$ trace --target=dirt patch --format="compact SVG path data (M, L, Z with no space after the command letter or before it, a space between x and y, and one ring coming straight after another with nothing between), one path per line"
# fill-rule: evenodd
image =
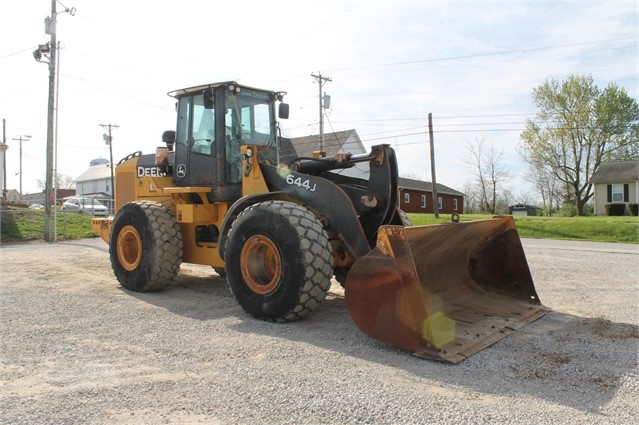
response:
M609 320L601 318L598 318L590 323L590 329L593 334L612 340L620 340L632 338L636 339L639 338L639 327L635 325L624 323L614 323Z

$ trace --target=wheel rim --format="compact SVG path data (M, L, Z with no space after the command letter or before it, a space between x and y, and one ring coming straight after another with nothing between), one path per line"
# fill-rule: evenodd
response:
M118 235L117 242L117 253L118 259L123 268L128 271L133 271L139 266L142 256L142 243L141 238L137 230L132 225L127 225L122 228Z
M241 270L243 278L249 288L254 292L258 294L265 295L274 291L279 284L282 268L280 255L276 246L270 239L260 235L256 235L248 239L243 246L240 261Z

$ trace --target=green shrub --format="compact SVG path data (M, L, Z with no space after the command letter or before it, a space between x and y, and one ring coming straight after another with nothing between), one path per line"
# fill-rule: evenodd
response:
M629 209L632 216L638 216L639 214L639 204L637 203L632 203L628 204Z
M570 203L571 204L564 204L561 209L557 211L556 216L565 217L572 217L576 216L576 209L575 205Z
M594 204L592 203L586 203L583 208L583 215L586 216L593 216L594 214Z
M605 203L606 214L609 216L623 216L625 213L626 204L624 203L607 203L606 205Z

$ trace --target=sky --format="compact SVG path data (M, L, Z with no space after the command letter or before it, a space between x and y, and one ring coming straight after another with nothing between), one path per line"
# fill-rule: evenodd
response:
M161 143L161 133L176 126L175 101L166 93L180 88L231 80L254 87L287 92L285 100L290 106L290 118L281 122L283 136L296 137L319 133L319 84L313 74L330 78L321 89L331 97L331 107L324 112L324 132L355 129L366 148L379 143L389 143L397 152L400 176L431 181L428 114L432 114L437 182L460 191L475 178L466 160L469 145L481 139L503 153L502 164L509 172L508 186L518 202L538 199L526 177L526 166L518 152L524 123L538 112L532 100L533 89L551 79L562 81L572 74L592 76L599 89L614 83L639 100L639 2L635 0L575 1L387 1L365 0L315 1L183 0L125 1L65 0L56 2L59 51L56 166L58 174L78 178L95 158L109 158L109 147L103 141L104 125L112 124L114 162L137 150L152 154ZM51 39L44 33L44 19L51 14L51 0L0 0L0 118L4 119L8 189L20 189L20 136L32 136L22 143L22 193L41 192L38 180L45 181L48 86L48 65L36 62L31 52Z

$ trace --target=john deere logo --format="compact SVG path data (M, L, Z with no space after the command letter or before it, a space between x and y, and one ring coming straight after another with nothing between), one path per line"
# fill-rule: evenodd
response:
M186 173L186 166L183 164L179 164L177 167L176 173L177 177L185 177Z

